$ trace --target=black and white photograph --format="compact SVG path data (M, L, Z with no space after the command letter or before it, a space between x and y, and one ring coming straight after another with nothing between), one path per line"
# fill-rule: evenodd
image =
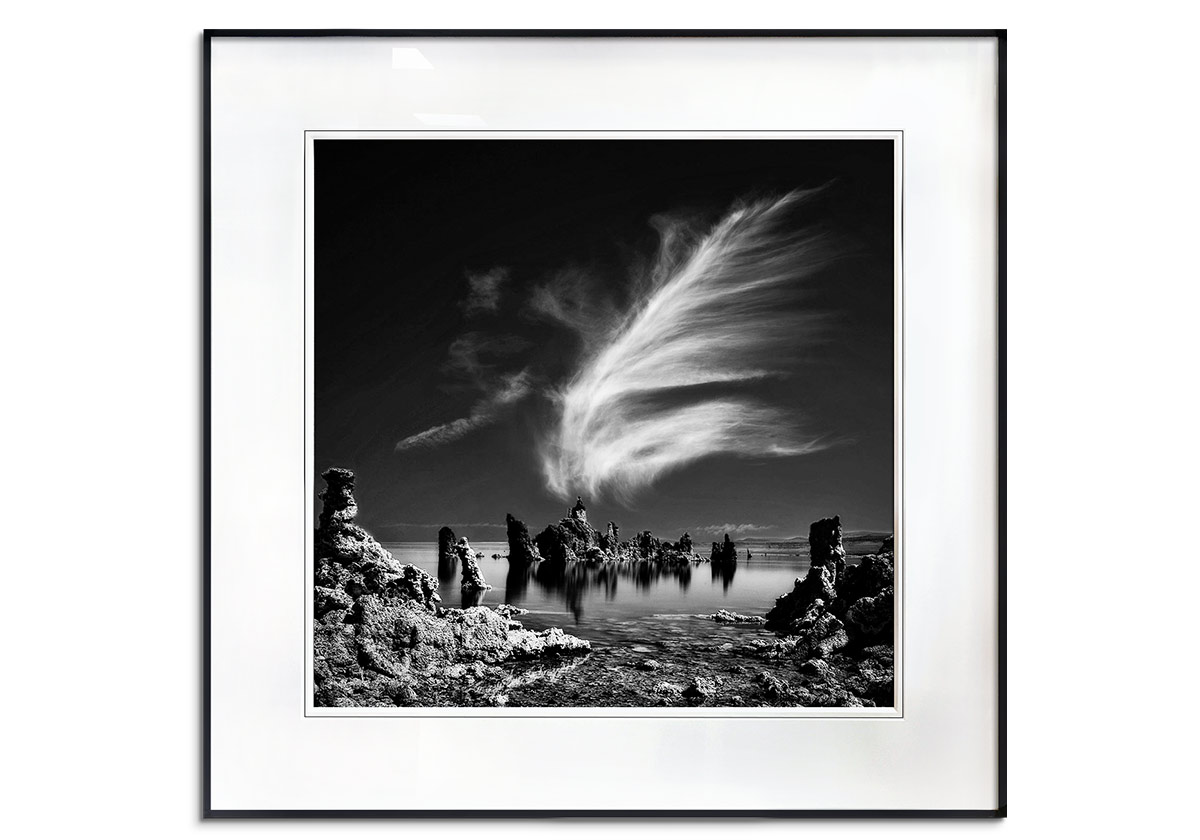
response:
M787 708L891 709L897 706L898 479L899 135L731 138L627 137L317 136L310 145L311 657L312 709L419 707L770 709Z
M1016 836L1188 836L1198 741L1186 715L1156 709L1189 694L1197 569L1187 549L1197 501L1195 249L1194 38L1178 3L1118 13L1040 3L963 9L945 1L854 5L509 2L294 4L117 2L14 5L4 57L13 128L5 133L5 431L8 667L5 836L172 838L269 831L335 838L357 831L517 840L653 832L657 840L718 840L730 832L871 838L892 828L977 840L983 822ZM1128 667L1167 677L1147 713L1092 701L1094 680ZM1134 568L1162 581L1148 610L1130 610Z

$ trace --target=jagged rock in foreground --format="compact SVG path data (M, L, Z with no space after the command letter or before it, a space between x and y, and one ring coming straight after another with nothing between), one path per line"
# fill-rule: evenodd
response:
M837 599L837 586L845 574L845 552L842 542L842 530L839 516L811 523L809 539L811 566L805 578L797 578L793 590L777 599L775 607L767 613L767 627L783 634L796 633L798 623L804 619L815 601L820 600L826 605L834 605Z
M513 648L513 657L519 659L530 659L550 654L570 654L585 653L591 650L590 642L567 634L559 628L552 628L540 633L529 631L522 631L517 637L508 639Z
M471 547L465 535L455 545L455 549L462 564L462 573L461 590L465 592L481 591L493 588L485 580L476 559L476 553Z
M774 606L766 615L766 627L784 635L798 633L796 626L806 615L813 604L818 601L830 604L835 602L834 572L829 567L813 565L805 577L796 579L792 591L779 597Z
M336 535L345 526L352 522L358 513L353 491L355 478L352 471L339 468L331 468L322 475L327 487L318 494L322 502L322 510L319 516L317 535Z
M315 704L321 706L451 705L455 706L504 704L516 662L551 661L588 652L591 645L556 628L538 633L525 629L510 616L481 606L460 610L440 607L436 579L415 566L401 564L353 520L358 510L353 497L354 474L348 470L333 468L322 475L328 486L321 494L323 507L314 541L314 658Z
M801 634L801 625L811 627L810 612L816 603L845 624L850 640L860 646L892 642L895 560L890 551L864 557L858 565L846 566L838 517L813 523L812 565L804 579L797 578L793 590L777 599L775 606L767 613L767 628L783 635Z
M844 628L843 622L825 608L825 603L820 599L816 599L809 607L803 616L791 623L787 629L788 637L779 650L792 653L797 660L807 660L813 658L823 658L847 646L849 638Z
M811 524L809 538L811 565L829 566L833 571L835 585L840 582L845 568L845 551L842 541L842 530L839 516L820 520Z
M810 530L811 567L804 579L797 578L792 591L781 596L766 616L766 627L783 637L770 652L773 656L790 658L801 663L801 670L816 691L812 705L833 705L892 704L893 678L891 667L894 630L894 584L895 568L890 536L884 543L879 554L865 556L858 565L846 565L839 517L815 521Z
M763 616L756 616L739 614L725 609L718 609L717 612L711 615L703 615L699 617L708 619L721 624L764 624L766 620Z
M320 495L323 505L314 541L314 566L315 600L318 610L351 599L351 604L361 596L372 595L389 599L410 601L429 611L435 610L439 600L436 579L414 566L400 564L362 528L353 523L357 508L353 495L354 475L349 470L333 468L322 475L328 485Z
M683 698L693 705L699 705L713 696L716 692L717 688L716 681L710 678L702 677L694 677L689 686L682 691Z
M847 609L845 615L845 623L848 629L860 644L883 643L892 643L894 623L894 587L888 587L875 595L856 599Z
M530 610L508 604L500 604L491 608L500 615L506 618L528 614Z
M568 660L568 665L554 671L543 671L509 690L508 705L524 707L605 706L684 707L890 706L893 702L891 647L881 646L849 655L837 650L822 658L798 660L794 640L769 641L752 628L736 633L686 635L656 640L650 648L631 649L620 645L600 647L589 656Z
M879 554L866 556L857 566L848 566L838 592L839 598L833 609L843 616L849 633L861 645L891 644L893 640L894 614L894 583L895 573L894 556L890 550L891 542L890 538L884 542Z

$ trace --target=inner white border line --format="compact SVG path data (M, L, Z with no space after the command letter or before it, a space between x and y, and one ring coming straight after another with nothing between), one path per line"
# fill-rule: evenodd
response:
M386 130L304 130L304 352L305 548L303 586L304 608L305 717L316 718L680 718L690 719L903 719L904 694L903 663L904 616L903 461L903 131L576 131L498 131L464 130L404 131ZM895 708L856 708L796 707L774 708L542 707L394 707L317 707L313 705L313 560L315 460L314 439L314 251L313 144L317 139L411 140L448 139L524 139L775 139L786 140L825 139L892 139L894 143L894 204L893 208L894 274L894 529L896 599L900 608L895 612L894 661Z

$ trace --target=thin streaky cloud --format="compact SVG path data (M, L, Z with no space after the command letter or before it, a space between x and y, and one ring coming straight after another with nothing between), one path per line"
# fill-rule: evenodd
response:
M478 428L494 422L506 408L526 397L532 390L532 378L526 369L518 373L505 377L500 388L475 404L468 416L435 426L405 438L398 442L393 450L397 453L413 449L429 449L455 441Z
M496 368L500 359L510 357L531 347L531 342L517 335L507 334L489 335L476 331L469 331L456 338L447 350L447 360L443 366L444 371L461 374L473 379L481 379L491 374Z
M696 529L697 532L702 533L716 534L723 533L747 533L774 530L775 526L769 525L762 525L750 523L746 524L740 524L727 523L702 526Z

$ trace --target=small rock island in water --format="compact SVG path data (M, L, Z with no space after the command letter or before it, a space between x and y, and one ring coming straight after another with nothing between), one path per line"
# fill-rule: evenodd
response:
M589 707L623 706L794 707L893 706L894 555L890 536L875 552L848 563L838 516L812 523L809 535L810 568L758 616L719 610L711 615L691 617L746 631L719 644L675 634L652 650L640 645L598 645L554 627L534 632L515 618L526 611L512 605L472 606L490 588L468 540L444 526L438 534L438 573L443 579L461 566L462 609L441 604L438 579L414 565L403 564L355 522L354 473L335 467L322 474L326 484L314 542L314 704L321 707L468 706ZM625 541L612 521L601 531L592 527L580 498L563 519L532 536L524 522L507 514L508 581L560 581L573 575L629 568L682 576L704 563L728 586L740 552L727 533L706 558L697 553L687 532L676 542L663 541L644 531Z

